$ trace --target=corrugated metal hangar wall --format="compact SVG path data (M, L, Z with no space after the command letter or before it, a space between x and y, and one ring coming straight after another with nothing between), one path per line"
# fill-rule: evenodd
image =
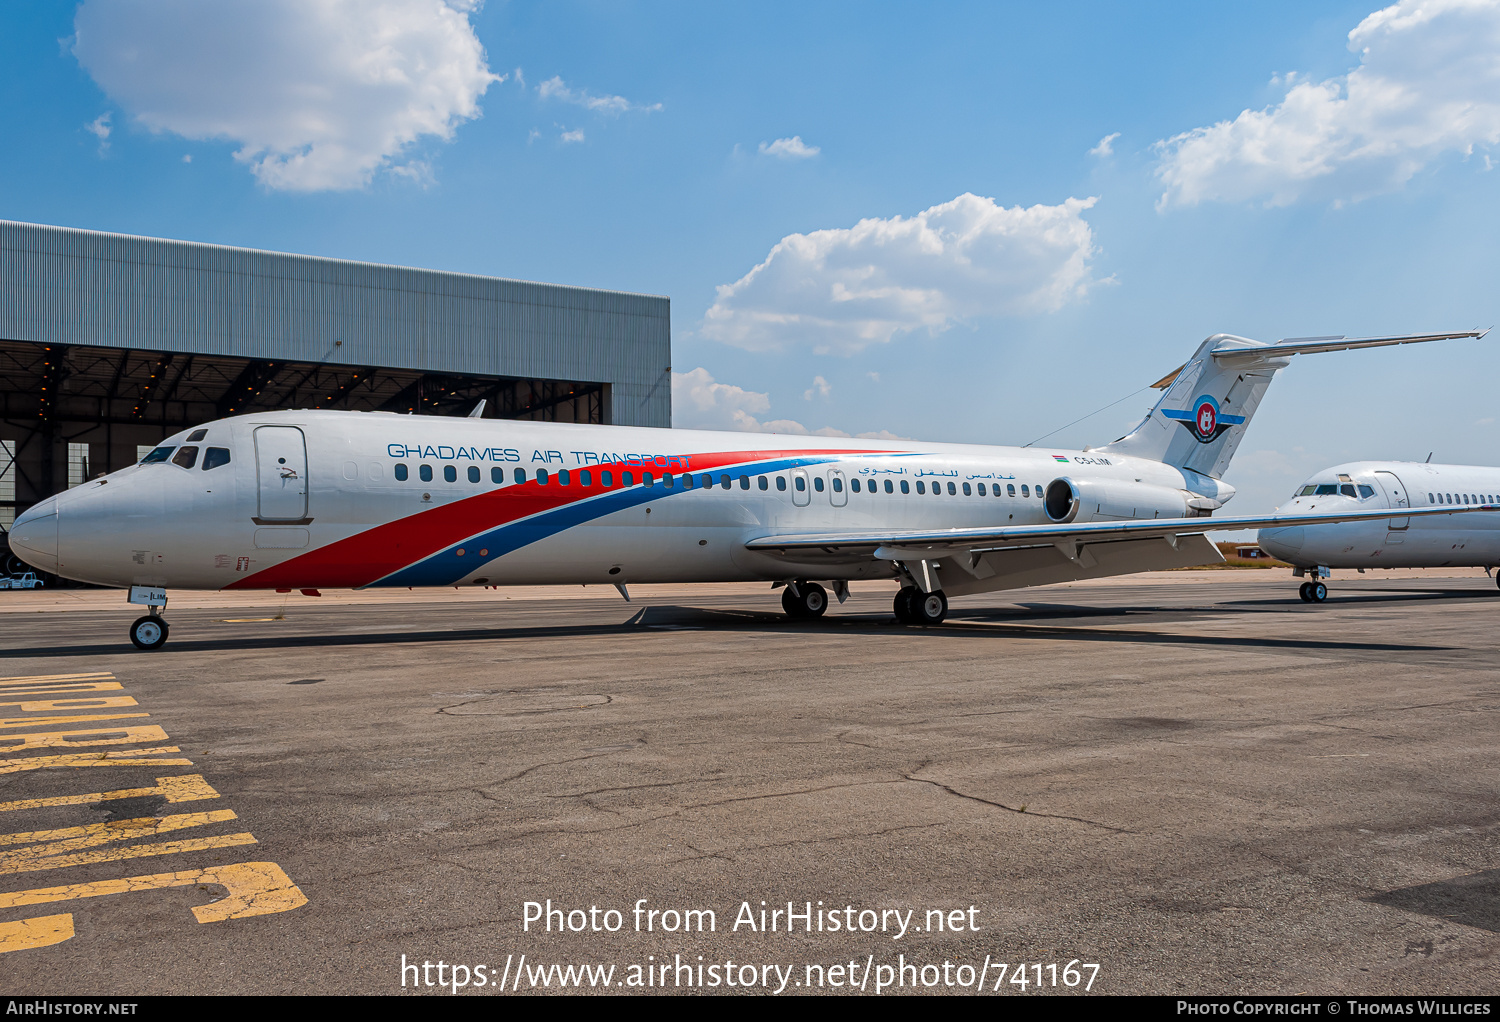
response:
M670 426L670 335L668 298L0 221L0 527L6 527L19 510L66 486L134 462L138 450L187 425L248 411L304 407L466 415L483 397L486 417Z

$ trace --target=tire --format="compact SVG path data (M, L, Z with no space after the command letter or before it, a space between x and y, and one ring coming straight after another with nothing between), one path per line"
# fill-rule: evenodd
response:
M144 650L155 650L164 645L168 637L168 626L165 620L155 615L147 615L136 620L132 625L129 632L132 643L138 648Z
M1323 602L1327 599L1328 593L1328 589L1325 583L1319 581L1310 583L1309 588L1310 597L1312 602Z
M820 584L809 582L798 582L799 593L797 600L799 615L804 618L813 619L820 617L826 612L829 603L827 591Z
M1305 581L1299 588L1299 597L1304 602L1312 602L1312 598L1310 592L1311 583Z
M911 602L916 622L923 625L936 625L941 623L946 616L948 609L948 601L940 589L924 595L919 593L913 598Z
M899 623L908 625L917 623L915 610L912 602L914 597L919 594L919 590L913 586L906 586L899 590L894 599L894 611L896 619Z

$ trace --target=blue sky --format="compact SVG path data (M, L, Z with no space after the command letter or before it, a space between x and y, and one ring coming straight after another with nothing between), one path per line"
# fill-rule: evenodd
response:
M93 0L13 5L0 9L1 218L657 293L672 297L678 424L879 433L958 442L1024 443L1132 393L1180 363L1202 337L1221 331L1259 338L1480 328L1497 322L1496 142L1500 140L1500 5L1493 0L1411 0L1386 10L1369 3L1226 5L787 4L469 3L435 0ZM1242 489L1233 511L1268 510L1314 469L1369 457L1495 464L1498 334L1491 340L1296 358L1272 388L1226 478ZM1058 446L1108 442L1136 421L1154 395L1140 394L1050 438Z

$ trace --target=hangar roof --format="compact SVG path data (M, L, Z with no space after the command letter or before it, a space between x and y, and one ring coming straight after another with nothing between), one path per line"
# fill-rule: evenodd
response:
M666 297L124 235L0 220L0 339L356 366L378 366L434 372L610 383L614 422L664 426L670 423L670 320Z

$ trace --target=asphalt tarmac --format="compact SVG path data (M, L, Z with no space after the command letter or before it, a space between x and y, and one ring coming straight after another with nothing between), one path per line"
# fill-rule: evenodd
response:
M8 994L421 994L507 996L566 987L602 992L1055 993L1265 994L1494 993L1500 969L1500 590L1484 575L1335 578L1327 604L1303 605L1285 571L1182 572L966 598L939 628L898 627L889 609L893 587L865 586L818 622L788 622L762 586L638 589L629 605L609 589L178 598L168 610L172 639L157 653L135 652L125 637L132 613L116 593L0 593L0 962Z

